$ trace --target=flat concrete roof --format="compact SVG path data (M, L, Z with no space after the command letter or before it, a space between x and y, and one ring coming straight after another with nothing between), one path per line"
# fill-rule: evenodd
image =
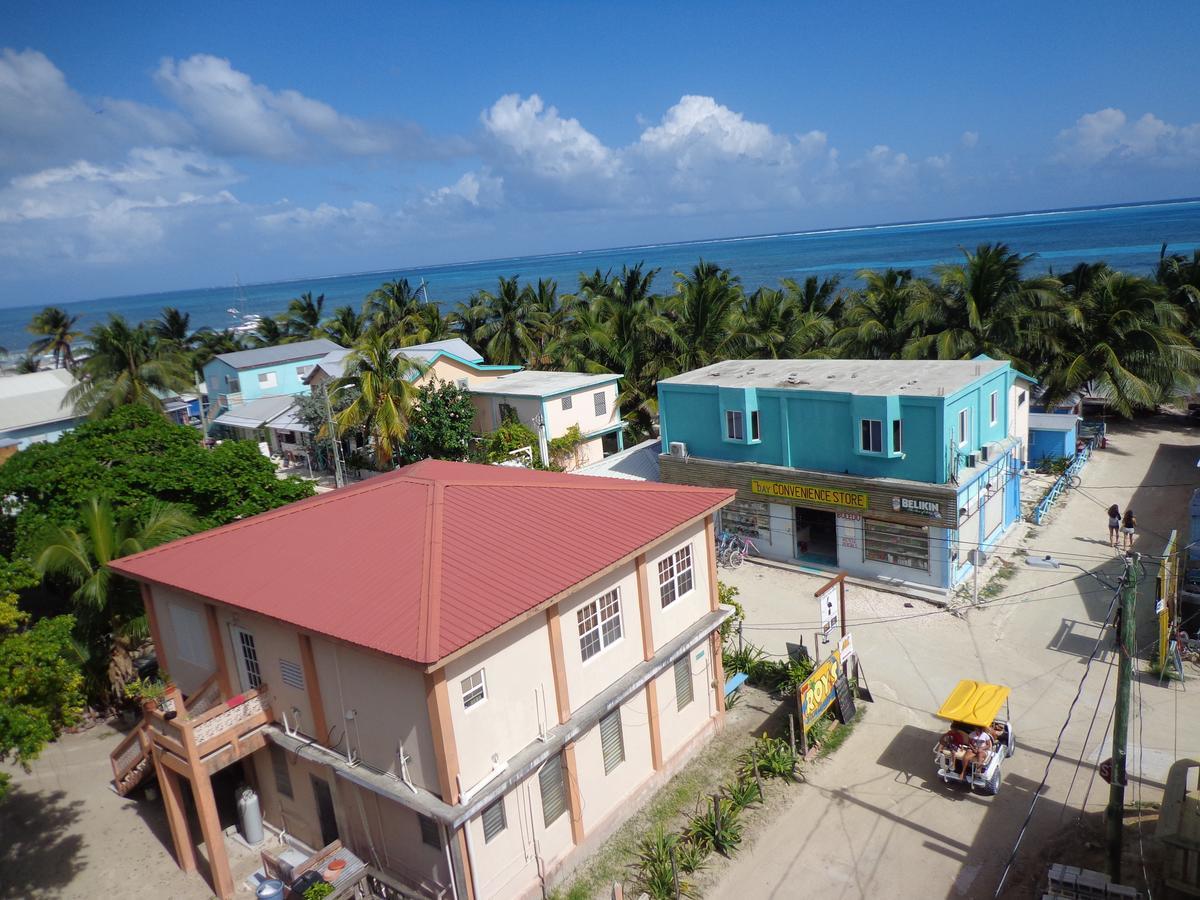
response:
M807 391L820 391L875 396L888 395L938 396L951 395L968 386L978 378L1007 366L1008 361L988 360L731 360L718 363L663 380L659 384L711 385L721 387L747 387Z
M622 376L618 374L590 375L581 373L527 370L475 383L469 388L472 394L488 394L544 397L575 390L582 390L612 382Z

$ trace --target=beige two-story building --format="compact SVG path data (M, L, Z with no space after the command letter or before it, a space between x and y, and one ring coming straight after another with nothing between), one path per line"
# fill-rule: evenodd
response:
M189 869L197 864L185 809L188 790L194 799L218 894L226 899L234 890L221 836L224 771L239 765L258 789L267 824L303 848L317 850L339 840L362 861L419 897L499 898L538 895L570 861L623 821L643 794L667 778L721 723L724 711L719 626L729 612L718 606L712 516L734 496L731 491L573 476L520 469L430 461L120 560L113 568L140 582L161 662L177 686L171 713L148 712L145 726L113 755L117 789L125 793L153 771L160 780L179 863Z

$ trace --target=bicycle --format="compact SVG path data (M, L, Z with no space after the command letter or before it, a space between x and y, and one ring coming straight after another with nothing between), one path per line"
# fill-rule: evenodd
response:
M727 567L731 565L730 558L736 537L734 534L723 530L717 538L716 555L718 564Z
M727 566L735 569L739 567L752 550L755 555L762 555L751 539L743 535L736 535L728 551Z

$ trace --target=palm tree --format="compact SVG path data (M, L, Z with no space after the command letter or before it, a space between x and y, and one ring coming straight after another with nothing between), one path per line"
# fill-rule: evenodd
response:
M354 346L364 335L367 325L367 318L347 305L335 309L332 318L325 321L322 325L320 330L326 337L344 347Z
M206 331L211 329L203 329L193 332L190 327L190 313L181 312L178 308L168 306L163 308L158 319L154 320L151 324L152 331L159 339L176 345L181 348L189 349L196 340L200 331Z
M833 330L833 323L822 305L812 309L804 309L790 291L787 296L781 291L768 288L759 288L744 301L737 315L738 329L742 335L741 354L753 358L795 359L827 356L826 343Z
M1022 270L1033 256L1021 256L1002 243L979 245L973 254L964 251L965 263L939 266L935 270L940 280L940 290L925 292L913 300L908 317L919 333L906 347L905 356L912 358L971 359L981 354L1012 359L1022 366L1025 351L1046 353L1045 343L1057 329L1061 283L1052 276L1044 275L1022 280Z
M477 349L483 345L479 334L486 323L487 315L486 310L481 306L474 305L476 298L472 297L470 301L457 303L446 318L450 328L469 345Z
M409 346L452 338L458 336L453 318L442 315L441 308L436 302L419 303L413 314L408 318L406 333L399 340L399 346Z
M199 527L194 519L179 506L152 502L140 516L116 515L108 503L92 496L79 510L79 525L49 527L33 555L35 567L42 576L60 576L75 587L71 597L75 612L77 639L83 646L93 690L101 695L120 694L123 685L132 674L131 653L145 636L147 629L139 592L127 580L115 580L110 564L118 558L146 550L194 532Z
M82 335L74 329L81 316L71 315L59 307L50 306L45 308L34 316L27 329L38 337L29 347L29 352L35 356L50 351L53 355L56 369L62 365L69 369L73 367L72 343Z
M364 303L363 314L369 320L371 329L381 333L403 332L412 316L416 313L421 289L414 291L408 279L403 278L385 283L368 295Z
M701 259L689 274L676 272L676 295L672 298L669 309L674 322L678 340L676 363L682 372L732 357L742 341L736 314L743 296L739 279L728 270Z
M216 356L220 354L236 352L245 348L242 338L231 329L217 331L209 329L200 329L194 335L193 349L190 355L192 369L198 376L202 376L204 366Z
M1200 338L1200 249L1194 250L1191 259L1179 254L1167 255L1167 245L1163 244L1160 253L1160 259L1156 270L1155 281L1166 290L1168 300L1186 311L1188 318L1188 330L1194 341Z
M31 374L40 371L40 364L38 360L35 356L27 354L19 359L14 367L17 374Z
M493 365L526 365L535 355L537 348L537 336L544 314L535 304L534 293L527 287L521 288L517 275L508 278L499 277L497 293L481 291L472 299L471 308L473 315L477 309L484 322L477 331L477 339L482 343L478 347Z
M836 322L839 318L843 307L843 300L838 291L840 284L840 277L820 278L809 275L801 285L793 279L785 278L780 281L786 295L805 312L823 312Z
M409 418L419 391L413 382L425 371L422 364L394 350L383 333L372 333L346 358L344 375L332 382L331 393L349 401L345 408L335 415L338 437L361 428L372 438L376 460L381 470L392 465L407 432Z
M270 347L285 343L288 339L287 329L283 321L277 317L264 316L259 320L251 337L256 347Z
M285 342L290 342L310 340L321 335L320 329L325 298L323 293L314 298L311 292L306 292L291 300L284 315Z
M861 270L856 276L865 283L863 288L854 291L846 298L840 328L833 337L832 344L842 357L860 359L899 359L912 334L908 313L909 306L932 290L933 286L923 279L914 279L912 270L888 268L883 271Z
M1190 392L1200 371L1200 352L1180 330L1186 321L1185 312L1167 299L1163 289L1147 278L1106 270L1097 275L1076 301L1075 322L1071 344L1042 377L1050 401L1085 387L1105 398L1114 411L1127 416L1139 409L1151 409L1182 389Z
M78 368L79 382L68 393L65 402L92 418L102 418L118 406L139 404L163 410L162 396L187 391L193 386L189 361L178 348L159 339L143 324L132 326L121 316L112 314L106 324L96 326L90 334L91 354Z

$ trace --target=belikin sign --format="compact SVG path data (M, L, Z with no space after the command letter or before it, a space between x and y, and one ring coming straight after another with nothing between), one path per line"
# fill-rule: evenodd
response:
M941 517L940 502L903 497L893 497L892 506L894 511L914 514L937 518Z

